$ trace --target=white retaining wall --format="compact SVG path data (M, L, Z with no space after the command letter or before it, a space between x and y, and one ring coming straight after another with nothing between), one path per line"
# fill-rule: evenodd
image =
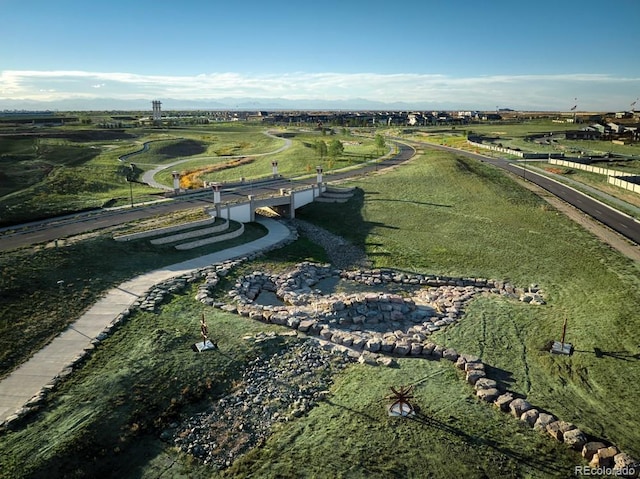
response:
M551 159L549 163L560 166L587 171L594 173L608 176L608 183L640 194L640 184L633 183L631 182L620 178L622 177L636 177L640 175L607 168L603 168L585 164L561 160Z

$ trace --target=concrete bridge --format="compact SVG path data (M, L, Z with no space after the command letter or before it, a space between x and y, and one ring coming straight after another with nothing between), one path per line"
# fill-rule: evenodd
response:
M281 216L291 218L295 218L295 209L311 203L321 196L328 188L325 183L320 183L294 189L280 188L280 195L274 195L258 197L252 195L248 195L246 201L239 201L232 203L221 203L218 196L214 191L214 202L216 210L216 216L244 223L255 221L255 214L257 209L268 209L276 213Z

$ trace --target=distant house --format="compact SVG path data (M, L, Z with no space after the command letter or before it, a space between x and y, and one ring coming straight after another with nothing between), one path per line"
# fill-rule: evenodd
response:
M602 136L603 132L598 129L592 127L588 127L580 130L573 130L565 132L565 136L567 140L599 140Z

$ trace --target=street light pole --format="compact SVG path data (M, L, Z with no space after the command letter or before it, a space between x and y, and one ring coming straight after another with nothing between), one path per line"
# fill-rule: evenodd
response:
M135 164L131 163L130 166L131 171L130 172L130 177L127 178L128 181L130 186L130 200L131 206L133 209L134 205L133 199L132 182L135 168Z

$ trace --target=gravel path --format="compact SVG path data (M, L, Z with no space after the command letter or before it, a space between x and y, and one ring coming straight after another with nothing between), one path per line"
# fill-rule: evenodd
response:
M300 233L324 248L333 266L339 269L349 269L368 268L372 266L364 251L349 242L345 239L322 228L300 219L293 219L292 222Z
M354 360L342 354L336 354L322 349L316 341L308 339L289 346L267 358L258 358L249 364L243 375L242 382L227 396L214 403L209 411L195 415L163 432L161 438L186 453L194 456L206 464L219 469L230 466L237 457L262 444L268 438L275 423L288 421L305 414L327 394L334 374ZM272 334L253 339L259 341L276 339Z

